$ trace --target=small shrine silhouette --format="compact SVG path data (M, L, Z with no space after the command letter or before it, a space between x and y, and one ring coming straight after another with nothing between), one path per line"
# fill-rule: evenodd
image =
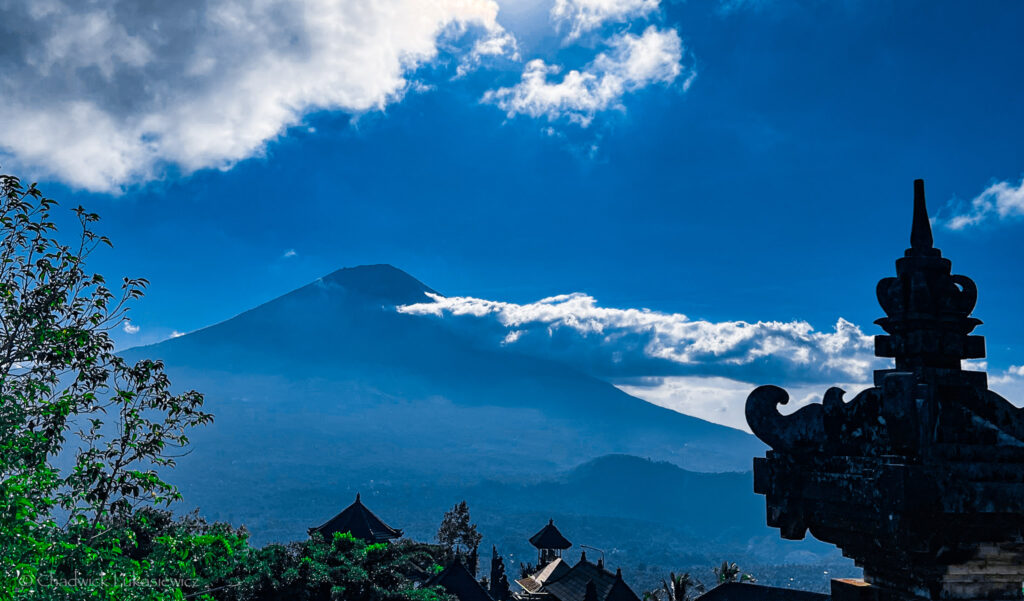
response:
M887 333L875 337L875 355L895 359L895 368L875 371L873 386L844 403L842 389L829 388L820 404L811 404L785 416L776 409L788 401L788 393L775 386L759 386L746 399L746 416L752 432L773 448L754 462L754 491L766 496L767 525L778 528L783 539L802 539L808 530L818 539L835 544L863 570L863 581L832 580L832 596L834 600L1021 599L1024 576L1024 412L987 388L987 373L963 370L960 361L985 357L984 338L970 334L981 322L972 316L978 289L969 277L951 274L951 264L934 245L921 179L915 182L911 246L896 262L896 276L880 280L876 296L887 316L875 321Z

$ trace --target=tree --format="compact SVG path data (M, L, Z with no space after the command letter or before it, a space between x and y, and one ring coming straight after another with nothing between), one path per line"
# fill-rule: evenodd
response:
M76 230L70 241L59 239L53 212L59 204L12 175L0 175L0 470L0 590L19 591L45 571L57 572L90 564L100 570L115 564L121 547L108 533L110 520L127 520L141 504L167 504L181 497L176 488L163 479L157 468L170 467L188 445L190 428L211 422L213 416L202 411L203 396L195 391L174 395L160 361L145 360L131 365L115 353L109 332L126 320L130 302L142 296L147 280L125 278L116 295L102 276L85 271L86 258L100 246L112 246L109 240L91 230L100 217L79 207L71 211ZM70 466L59 470L57 459L62 455L70 459Z
M520 562L520 578L522 579L531 576L538 571L537 567L531 562Z
M490 576L488 580L488 591L491 597L496 601L508 601L512 596L509 582L506 573L503 559L497 552L496 546L492 546L492 555L490 572Z
M415 582L421 579L424 568L436 564L445 550L434 546L408 541L396 543L368 543L347 533L337 533L329 541L315 533L309 540L285 545L273 544L253 552L250 559L239 567L237 577L230 583L222 599L234 601L290 601L299 599L361 601L446 601L451 598L439 587L416 587Z
M723 561L720 567L712 568L719 584L730 582L756 582L756 579L750 574L746 573L742 573L738 565L734 562Z
M477 530L476 524L472 524L467 503L463 500L444 514L437 536L438 542L448 548L453 554L462 556L465 560L467 568L475 575L478 567L478 557L477 552L482 536Z
M705 590L704 585L692 577L688 572L678 575L671 571L668 580L662 580L662 584L660 589L645 593L644 598L659 601L688 601L694 596L693 593L701 594Z

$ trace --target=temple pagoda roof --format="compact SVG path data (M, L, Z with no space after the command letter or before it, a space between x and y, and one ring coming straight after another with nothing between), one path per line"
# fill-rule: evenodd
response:
M556 580L563 576L571 570L570 566L560 558L556 558L536 573L514 581L520 586L529 593L534 593L540 590L543 585L547 582Z
M493 599L462 563L457 556L446 568L426 581L424 586L440 586L460 601L493 601Z
M827 601L830 597L826 594L787 588L773 587L749 583L729 582L715 587L697 598L697 601Z
M570 548L572 545L553 524L553 520L549 520L549 524L545 526L528 540L535 547L539 549L557 549L562 550Z
M404 532L389 526L380 519L361 502L360 496L357 492L355 501L341 512L320 526L308 529L309 535L318 532L326 539L330 539L336 533L342 533L349 532L355 537L371 543L382 542L401 537Z
M620 570L613 574L600 566L582 559L561 577L544 584L540 591L549 595L559 601L584 601L588 585L591 582L595 588L598 601L640 601L638 596L623 581Z

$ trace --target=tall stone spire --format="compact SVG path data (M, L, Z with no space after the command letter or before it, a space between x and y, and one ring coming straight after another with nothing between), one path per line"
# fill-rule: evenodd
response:
M924 180L918 179L914 181L914 193L913 218L911 236L911 248L915 254L924 254L929 250L933 250L933 240L930 222L926 206L924 186Z
M961 360L979 358L985 355L984 338L968 335L981 321L970 316L977 299L977 287L969 277L951 274L951 261L941 257L941 252L933 246L933 237L925 203L923 180L915 180L914 189L913 220L911 230L911 247L896 262L897 276L881 279L876 288L877 299L887 316L876 321L889 335L876 337L876 356L895 358L897 370L912 371L928 368L959 369Z
M895 368L875 371L874 385L846 403L842 389L829 388L820 404L811 404L785 416L777 408L788 401L788 392L776 386L760 386L747 397L746 414L752 432L772 447L763 458L754 458L754 490L766 496L768 525L779 528L782 538L803 539L808 530L818 539L836 544L863 569L868 589L846 590L843 581L833 581L833 600L856 598L862 601L993 600L1023 599L1021 584L1024 580L1024 495L1021 490L1024 467L1024 411L988 389L986 373L961 370L961 360L985 357L984 338L970 334L981 321L971 316L978 294L971 278L951 273L951 263L935 248L925 202L923 181L915 180L911 246L896 262L896 276L879 281L876 295L887 316L875 321L887 333L875 337L876 356L894 358Z

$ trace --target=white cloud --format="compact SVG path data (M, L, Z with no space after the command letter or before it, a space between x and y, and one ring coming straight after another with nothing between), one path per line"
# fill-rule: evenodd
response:
M477 39L470 50L461 61L456 70L456 78L464 76L479 67L485 58L502 57L516 61L520 60L517 40L511 33L496 31L490 35Z
M266 144L314 110L337 110L356 113L379 109L400 99L411 86L408 73L438 57L440 41L450 35L478 35L470 56L494 55L514 48L514 40L497 22L498 4L493 0L349 0L191 0L148 4L145 12L126 0L97 0L86 3L57 0L38 0L31 2L0 2L0 58L5 66L0 78L0 150L10 163L95 191L117 191L121 186L158 178L168 165L186 173L205 168L227 168L235 162L261 153Z
M561 360L602 378L686 376L719 376L746 382L864 382L881 362L874 357L872 339L853 324L840 318L832 331L818 332L805 322L714 322L690 319L684 315L657 312L644 309L601 308L591 296L577 293L543 299L526 305L466 297L431 296L433 301L399 307L402 313L436 316L476 337L529 354Z
M618 387L627 393L657 405L700 418L750 432L745 417L745 405L747 397L754 388L767 382L747 382L719 377L675 376L662 378L652 378L644 382L629 382L617 383ZM848 392L843 399L849 401L859 392L871 385L867 380L843 384L834 382L786 387L790 397L789 403L779 409L785 413L790 413L810 403L820 402L827 387L838 386Z
M1015 185L1010 182L1003 181L992 184L976 197L959 213L946 221L946 226L951 229L958 230L979 224L990 219L996 219L1000 220L1024 216L1024 177L1021 182Z
M752 323L737 321L715 322L691 319L683 314L601 307L592 296L576 292L543 299L532 303L519 304L468 297L445 297L429 293L432 301L399 307L401 313L433 317L484 347L503 347L519 353L556 360L613 383L627 393L658 405L735 428L747 429L743 408L748 394L760 383L786 386L792 401L782 410L787 413L811 402L819 402L826 388L837 385L848 391L847 400L871 384L871 370L883 367L887 361L873 357L873 341L859 327L841 318L831 331L815 331L808 323L767 321Z
M660 29L651 25L640 35L625 33L614 36L608 40L609 50L600 54L581 70L571 70L558 82L549 81L549 77L561 73L561 67L536 59L526 63L520 82L514 86L486 91L482 102L495 104L511 118L520 114L536 118L545 117L550 121L564 118L586 128L597 113L612 109L623 109L622 100L625 95L654 84L669 84L684 75L683 89L687 89L696 72L682 64L684 48L678 33L673 29Z
M173 330L170 335L170 338L175 338L180 337L185 335L185 333L175 330Z
M631 19L645 16L658 9L660 0L556 0L551 10L551 17L558 25L565 24L569 26L568 40L572 40L584 33L597 29L607 22L625 22Z
M291 258L295 257L299 253L294 249L288 249L282 254L282 258Z
M1024 385L1024 366L1011 365L1010 367L1000 373L990 373L989 378L990 384L997 384L1004 385L1008 384L1017 385Z
M1024 405L1024 365L1020 366L1012 365L1008 368L1000 372L990 372L988 379L990 388L1005 398L1017 407Z
M133 335L138 333L141 327L133 325L127 320L123 322L123 330L125 333Z

